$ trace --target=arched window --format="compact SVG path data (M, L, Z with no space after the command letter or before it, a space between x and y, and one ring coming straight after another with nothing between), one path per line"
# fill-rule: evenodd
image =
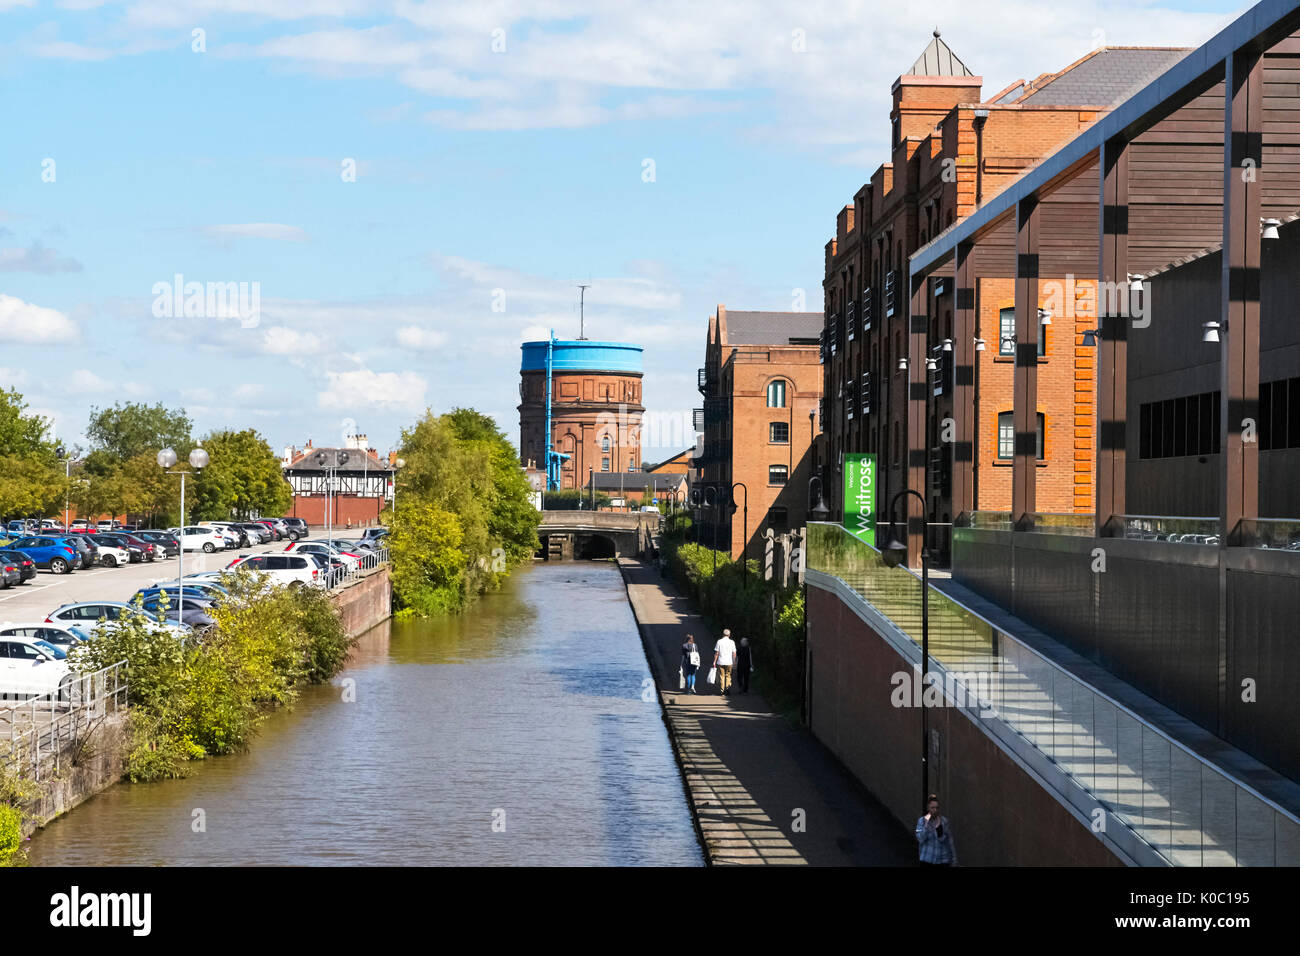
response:
M767 407L772 408L782 408L786 407L786 381L778 379L770 383L767 387Z
M603 435L601 439L601 452L606 453L610 452L611 443L608 435Z

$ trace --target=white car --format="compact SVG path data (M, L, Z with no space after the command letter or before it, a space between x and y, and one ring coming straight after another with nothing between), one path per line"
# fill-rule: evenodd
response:
M181 548L186 551L194 551L201 550L209 554L226 548L226 539L217 529L205 526L188 526L183 529L177 528L169 528L168 533L174 536L180 543Z
M323 585L320 572L316 563L305 554L270 553L239 558L227 566L227 571L232 572L240 568L245 568L264 573L273 584L289 585L295 582L306 585Z
M69 629L82 638L88 640L94 637L101 618L105 618L106 626L112 626L119 620L137 613L137 609L130 604L114 601L88 601L66 604L51 612L47 617L47 622ZM140 611L148 620L151 626L164 628L177 636L187 634L192 630L189 626L172 619L159 624L155 615Z
M109 544L106 540L95 537L94 541L98 551L98 559L101 566L108 567L124 566L130 564L130 556L128 550Z
M0 638L0 698L12 699L60 692L65 696L72 683L72 676L66 660L57 660L48 649L40 646L35 638L9 636Z
M46 622L4 622L0 627L0 638L14 637L25 638L47 642L66 651L84 640L82 636L67 627Z
M292 543L285 549L286 553L296 551L301 552L316 553L336 558L344 562L350 573L360 568L360 559L355 555L344 552L333 546L322 542L309 541Z

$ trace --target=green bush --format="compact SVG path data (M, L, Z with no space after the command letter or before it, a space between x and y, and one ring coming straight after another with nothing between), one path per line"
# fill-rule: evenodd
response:
M22 819L22 813L18 808L6 805L0 803L0 866L8 865L11 859L20 848L22 839L21 833Z

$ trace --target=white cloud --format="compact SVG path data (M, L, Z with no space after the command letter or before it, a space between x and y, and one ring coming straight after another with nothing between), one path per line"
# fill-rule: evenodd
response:
M326 372L327 384L318 395L317 404L322 410L350 411L362 408L379 408L412 412L422 410L426 404L427 381L415 372L375 372L367 368L344 372Z
M248 383L237 386L232 395L233 399L238 402L244 402L258 400L266 394L267 390L265 384L255 383Z
M308 236L300 227L276 223L243 223L214 225L203 227L201 231L208 236L219 239L250 238L298 242L306 241Z
M414 325L400 327L396 335L398 344L404 348L420 351L430 350L442 347L447 342L447 337L444 333Z
M77 342L80 338L80 330L65 314L53 309L39 306L5 294L0 294L0 341L27 344L52 344Z
M259 350L268 355L301 356L316 355L325 351L325 345L319 336L311 332L302 332L283 326L274 326L265 329L262 333Z
M67 380L68 389L75 393L82 394L98 394L108 392L115 389L115 385L88 369L75 369Z

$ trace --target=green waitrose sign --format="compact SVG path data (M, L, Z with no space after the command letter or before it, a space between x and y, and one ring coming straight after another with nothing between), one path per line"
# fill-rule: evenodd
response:
M844 463L843 526L853 535L869 545L875 547L876 505L876 464L874 454L846 454Z

